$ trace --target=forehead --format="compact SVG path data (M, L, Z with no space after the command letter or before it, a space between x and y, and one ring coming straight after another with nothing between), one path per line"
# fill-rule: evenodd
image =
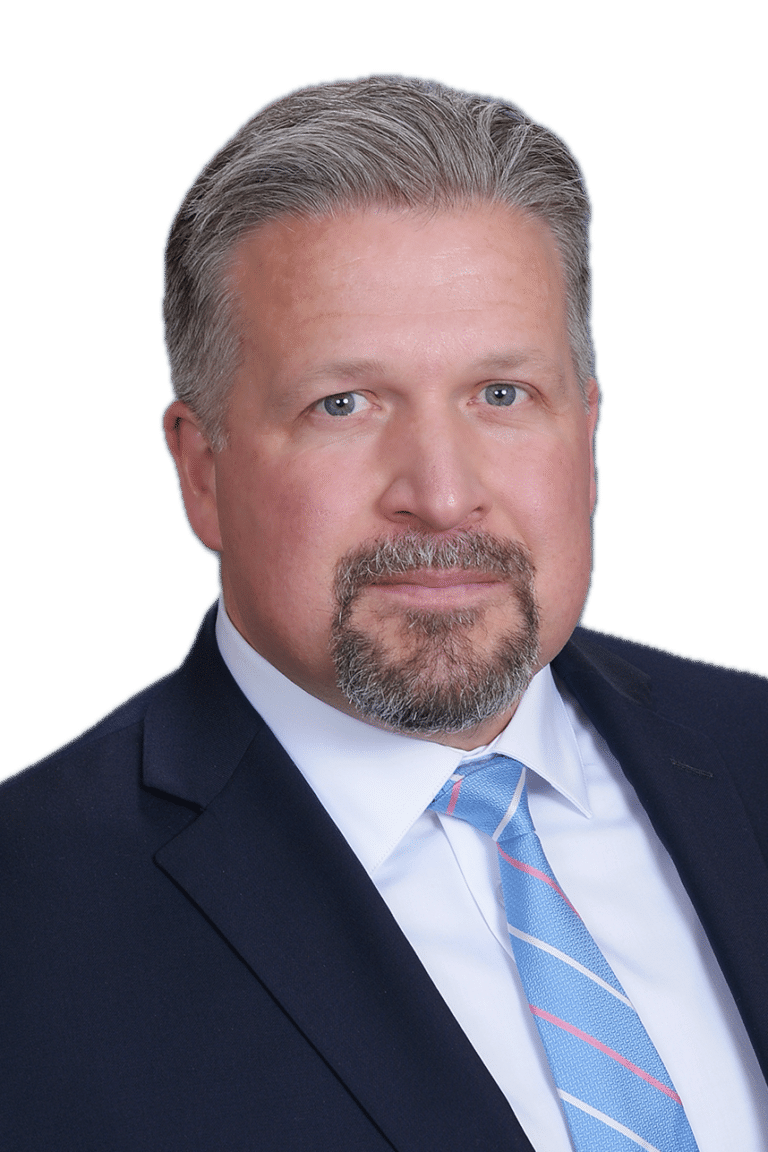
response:
M423 282L424 261L428 260L430 277L449 277L457 302L475 290L471 270L479 264L487 274L496 274L502 280L526 270L532 279L551 279L563 288L562 266L553 235L544 220L505 206L476 204L454 212L418 212L375 207L351 211L328 217L281 217L258 226L239 241L233 252L228 277L237 289L250 288L257 279L268 283L271 290L288 291L290 299L299 300L321 282L330 287L373 292L400 273L404 287Z
M419 354L420 363L464 355L491 357L497 349L569 360L563 271L553 235L544 221L502 206L476 205L460 211L428 214L372 208L324 218L282 218L260 226L237 244L230 269L230 284L235 290L246 359L258 358L266 371L327 357L337 345L347 358Z

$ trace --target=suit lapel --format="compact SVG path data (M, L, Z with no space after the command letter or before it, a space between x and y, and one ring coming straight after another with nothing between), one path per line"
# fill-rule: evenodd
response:
M157 862L216 926L399 1152L456 1151L501 1147L528 1152L531 1148L503 1097L442 1000L353 853L286 754L235 685L219 656L210 613L189 659L154 700L145 724L144 784L177 798L200 813L181 834L155 854ZM763 1068L768 1077L768 1023L764 991L768 983L768 917L756 916L756 908L768 907L768 870L725 762L708 739L654 712L648 678L616 656L578 641L567 646L554 668L616 756L680 873L731 988Z
M552 666L598 730L621 765L675 865L695 907L738 1006L764 1072L768 1080L768 1014L764 990L768 984L768 917L763 910L768 909L768 870L741 799L721 754L708 738L659 714L653 709L649 678L620 658L591 644L571 642Z
M501 1093L452 1016L350 848L290 759L237 689L218 655L209 620L206 633L177 677L146 719L145 783L204 809L195 821L155 855L158 864L216 926L399 1152L425 1152L433 1148L454 1152L502 1147L528 1152L530 1146ZM180 748L173 733L184 733L189 722L195 735Z

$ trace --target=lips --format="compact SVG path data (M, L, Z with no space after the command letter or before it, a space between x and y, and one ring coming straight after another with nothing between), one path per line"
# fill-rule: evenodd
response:
M355 600L367 591L373 596L381 596L383 604L400 602L418 609L457 609L469 611L499 593L500 589L516 597L526 618L537 619L533 587L533 566L524 545L480 531L444 537L415 533L365 543L342 558L335 573L334 590L338 611L335 627L342 630L348 620Z
M433 611L471 611L498 595L498 589L508 586L508 581L494 574L462 569L438 570L427 568L382 576L368 582L360 591L360 595L373 597L382 606L388 602L392 605L399 603L404 607Z
M380 577L371 582L371 586L417 586L438 589L501 583L498 575L470 570L451 570L421 569L399 574Z

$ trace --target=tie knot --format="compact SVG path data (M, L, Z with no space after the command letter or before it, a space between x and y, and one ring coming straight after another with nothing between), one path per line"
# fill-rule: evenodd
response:
M484 832L496 841L504 841L526 835L534 831L528 807L526 789L526 767L519 762L503 755L494 755L483 759L460 764L455 774L449 779L430 805L430 809L462 819Z

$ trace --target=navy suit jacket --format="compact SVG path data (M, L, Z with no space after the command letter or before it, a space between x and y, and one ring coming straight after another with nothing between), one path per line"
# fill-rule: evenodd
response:
M0 1147L9 1152L359 1152L513 1152L531 1147L498 1088L473 1050L356 858L292 762L235 684L219 656L210 613L183 668L122 707L85 736L0 788L0 1051ZM579 630L553 665L619 760L680 872L737 1002L764 1072L768 1065L768 686L757 677L724 671Z

